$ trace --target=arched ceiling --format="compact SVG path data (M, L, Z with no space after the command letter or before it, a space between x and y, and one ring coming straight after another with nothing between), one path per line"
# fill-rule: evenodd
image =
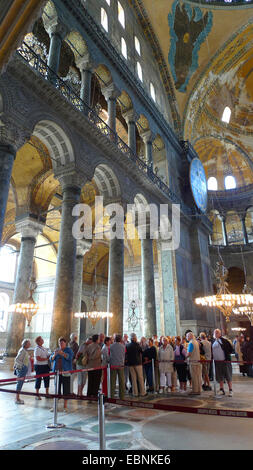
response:
M253 55L252 51L253 33L253 6L248 4L235 6L221 1L213 5L208 1L205 9L205 2L185 2L177 0L160 0L156 3L152 0L132 0L132 4L137 4L146 11L146 23L151 26L158 41L173 84L173 88L182 125L182 138L191 142L204 164L208 175L219 175L219 189L224 189L224 170L230 168L237 180L237 187L252 183L251 155L253 155L253 141L252 137L253 125ZM229 125L220 122L225 106L230 106L232 113ZM230 164L223 164L227 159ZM223 147L227 147L224 155ZM210 136L219 136L211 139ZM227 153L227 158L223 157Z

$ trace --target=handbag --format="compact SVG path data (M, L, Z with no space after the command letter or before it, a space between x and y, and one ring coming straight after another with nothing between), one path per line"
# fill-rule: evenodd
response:
M81 362L83 366L86 366L88 362L88 358L87 354L84 354L82 358Z

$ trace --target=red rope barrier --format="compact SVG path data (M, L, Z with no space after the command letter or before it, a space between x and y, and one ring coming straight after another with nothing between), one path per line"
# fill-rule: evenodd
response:
M205 408L164 404L143 402L132 400L127 400L113 399L105 397L104 398L105 403L109 403L128 407L149 409L153 410L168 411L173 411L185 413L189 413L202 415L206 415L232 417L249 418L253 418L253 411L241 410L220 409L210 408ZM40 394L41 397L64 399L68 399L95 402L99 401L97 397L83 396L76 395L72 394L73 395ZM27 392L22 392L21 390L20 394L30 396L37 396L37 393ZM8 390L0 388L0 392L12 393L16 393L16 390Z

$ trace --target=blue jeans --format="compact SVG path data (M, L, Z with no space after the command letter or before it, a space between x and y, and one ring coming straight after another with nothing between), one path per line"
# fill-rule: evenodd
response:
M20 392L22 388L24 381L26 375L28 371L28 367L27 366L23 366L22 369L16 369L17 374L17 378L18 378L24 377L24 379L17 382L16 388L16 392Z
M145 365L144 363L144 367L146 375L149 388L150 389L154 388L153 387L153 379L152 368L152 364L147 364Z

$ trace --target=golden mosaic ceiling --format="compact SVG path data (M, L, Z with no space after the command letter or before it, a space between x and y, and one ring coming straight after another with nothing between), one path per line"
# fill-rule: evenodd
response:
M237 179L237 187L252 182L251 156L253 152L252 128L253 122L253 78L252 74L253 64L252 44L253 36L253 7L236 9L226 4L223 9L218 8L214 9L210 3L206 9L193 3L176 0L160 0L156 3L151 0L137 0L132 2L143 8L147 31L152 30L158 41L163 59L166 64L171 80L182 127L182 138L191 142L211 176L219 175L219 189L224 189L224 160L228 160L229 164L225 165L225 170L230 169ZM220 122L225 106L229 106L232 112L230 124Z

